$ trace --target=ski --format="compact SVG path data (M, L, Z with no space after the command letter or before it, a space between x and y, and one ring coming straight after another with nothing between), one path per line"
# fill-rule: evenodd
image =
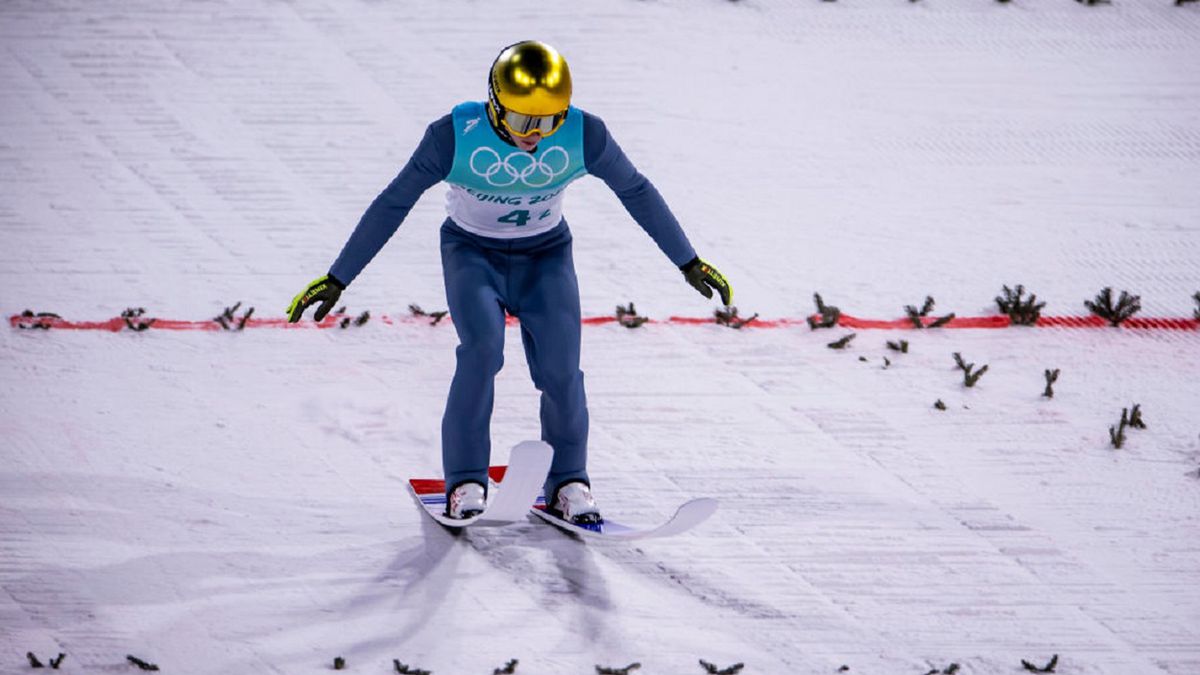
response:
M489 466L489 497L484 513L465 519L452 519L445 515L446 504L445 481L441 479L425 479L415 478L409 480L410 491L424 511L433 519L444 526L456 528L474 525L483 526L502 526L526 520L530 504L538 499L550 468L553 452L550 446L540 441L524 441L515 446L511 452L508 466Z
M545 509L544 498L539 497L531 511L536 516L562 530L590 539L625 540L651 539L669 537L684 533L703 523L715 513L718 507L718 500L711 498L699 498L690 500L678 507L674 515L666 521L654 527L644 528L633 527L606 519L594 529L573 524L548 513Z

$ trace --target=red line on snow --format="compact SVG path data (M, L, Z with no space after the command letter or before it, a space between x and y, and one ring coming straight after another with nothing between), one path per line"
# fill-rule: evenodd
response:
M139 317L128 319L117 317L102 321L72 321L53 316L12 315L9 319L11 327L26 329L87 330L118 332L134 326L146 325L151 330L200 331L218 332L227 330L214 320L200 321ZM293 324L282 318L251 318L245 321L245 329L272 328L290 330L328 329L340 327L345 320L354 320L346 315L330 315L320 322L306 320ZM1200 331L1200 320L1192 318L1146 318L1132 317L1122 324L1123 329ZM838 327L865 330L914 330L914 326L908 318L887 320L861 318L843 314L838 321ZM1108 322L1097 316L1051 316L1039 318L1036 327L1069 328L1109 328ZM1010 327L1011 321L1006 315L979 317L956 317L942 327L949 329L994 329ZM769 319L755 318L742 326L751 329L768 329L807 326L807 318L787 318ZM646 324L695 325L715 324L714 318L672 316L666 319L647 319ZM383 315L374 319L387 325L405 324L428 325L433 322L427 317L408 316L396 317ZM619 322L615 316L583 317L583 325L601 325ZM518 323L515 317L507 317L510 325ZM926 325L935 321L935 317L925 317ZM236 328L240 319L227 322Z

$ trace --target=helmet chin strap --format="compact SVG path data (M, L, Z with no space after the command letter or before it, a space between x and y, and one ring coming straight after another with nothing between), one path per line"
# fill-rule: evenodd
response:
M489 100L487 103L487 117L490 125L499 138L506 143L514 147L520 148L506 128L498 122L498 115L493 103ZM536 147L530 152L536 151Z

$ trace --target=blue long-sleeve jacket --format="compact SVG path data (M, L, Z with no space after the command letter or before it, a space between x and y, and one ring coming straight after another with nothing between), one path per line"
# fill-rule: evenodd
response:
M423 193L449 175L455 154L452 115L446 115L429 125L420 143L405 166L368 208L330 269L329 275L348 286L374 257L395 232ZM679 267L697 256L678 222L653 184L635 168L599 118L584 111L584 161L587 172L605 181L637 223L646 231L669 259Z

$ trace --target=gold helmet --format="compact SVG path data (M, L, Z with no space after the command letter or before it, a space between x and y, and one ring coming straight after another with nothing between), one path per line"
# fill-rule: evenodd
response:
M572 92L571 75L565 59L553 47L538 41L528 40L511 45L502 50L492 65L489 78L488 113L493 125L499 130L516 136L527 137L538 131L544 137L554 134L565 120Z

